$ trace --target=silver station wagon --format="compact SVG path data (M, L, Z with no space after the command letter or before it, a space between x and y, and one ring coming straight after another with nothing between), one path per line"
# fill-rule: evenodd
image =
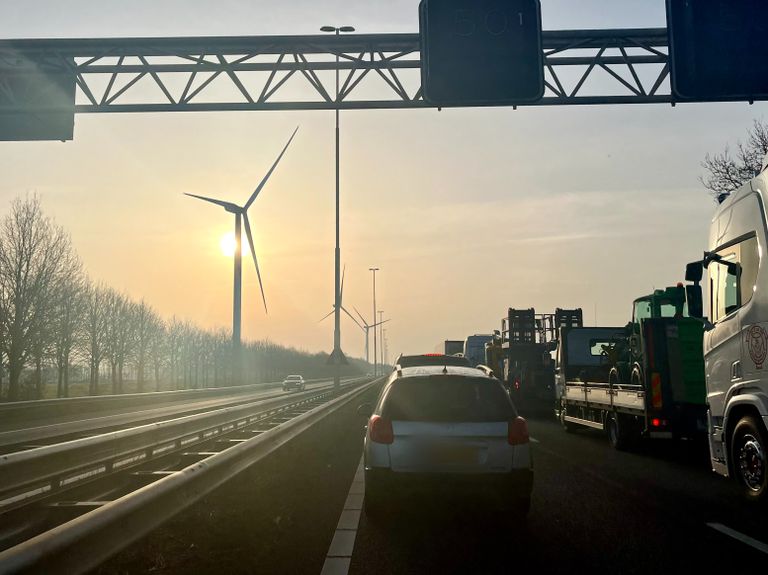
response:
M533 478L532 459L527 424L518 414L508 394L500 382L486 372L475 368L444 366L421 366L393 371L374 408L371 404L360 405L359 413L369 417L364 444L365 488L365 513L373 517L396 506L396 499L402 495L418 492L464 495L480 500L490 499L498 505L524 516L529 510Z

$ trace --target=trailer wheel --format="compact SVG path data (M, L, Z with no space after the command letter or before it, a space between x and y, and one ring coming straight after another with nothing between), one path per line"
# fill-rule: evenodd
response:
M768 505L768 458L766 452L768 445L765 432L760 424L751 416L744 416L737 423L733 433L731 445L732 463L734 474L744 495L748 500Z
M606 420L606 430L610 444L614 449L621 450L625 450L629 447L630 441L630 429L626 422L615 413L610 413Z

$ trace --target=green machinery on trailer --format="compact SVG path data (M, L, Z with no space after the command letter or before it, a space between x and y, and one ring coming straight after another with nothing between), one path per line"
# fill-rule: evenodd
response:
M633 303L632 321L623 329L607 328L607 335L600 332L565 330L560 339L564 344L558 358L558 373L562 376L557 386L560 418L564 425L575 424L607 430L610 442L619 449L639 437L665 438L694 437L706 431L706 393L703 356L703 326L699 320L688 317L685 286L679 284L636 299Z

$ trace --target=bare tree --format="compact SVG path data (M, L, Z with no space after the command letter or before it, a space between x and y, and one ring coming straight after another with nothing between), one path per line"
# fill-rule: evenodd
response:
M760 120L754 120L753 125L747 132L746 142L738 141L733 155L727 145L722 153L714 154L707 154L701 165L706 171L706 175L700 178L701 183L709 190L715 198L719 198L730 193L761 172L763 160L768 152L768 125Z
M133 352L135 340L134 305L123 295L113 290L109 290L107 295L106 310L107 317L106 328L106 348L111 370L112 392L116 394L123 393L124 367Z
M55 295L51 324L54 342L54 351L57 374L57 397L69 397L69 381L70 367L73 352L83 334L85 306L85 282L80 269L80 264L78 260L71 277L63 283Z
M84 334L83 343L85 354L88 360L90 373L89 390L89 395L98 395L99 389L99 371L102 362L105 358L107 351L106 341L107 337L107 316L108 290L102 286L89 286L85 293L84 304Z
M161 372L163 365L167 365L169 361L168 355L169 347L167 343L167 329L162 319L158 316L156 316L150 334L150 340L149 349L154 372L154 377L155 391L160 391L161 381Z
M34 355L36 366L36 378L38 397L42 389L42 359L45 347L49 340L46 334L52 306L52 296L73 271L74 255L68 234L43 214L38 198L34 195L21 199L13 200L10 212L0 225L0 291L5 347L9 368L9 400L19 399L22 370L29 359Z
M140 303L133 305L133 311L135 343L135 357L137 373L137 391L143 392L145 384L145 370L151 351L152 346L156 344L157 333L159 329L160 320L156 313L143 299ZM158 369L156 369L156 378L157 374Z

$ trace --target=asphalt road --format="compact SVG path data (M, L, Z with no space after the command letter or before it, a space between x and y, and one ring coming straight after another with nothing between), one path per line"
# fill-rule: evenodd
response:
M527 521L517 522L466 503L452 505L450 501L426 501L406 509L398 509L394 516L378 523L362 515L351 561L351 574L402 573L501 573L520 572L543 573L753 573L768 563L768 555L707 525L718 524L768 543L768 514L741 502L730 483L709 472L706 446L686 444L647 444L635 453L617 452L608 446L603 434L589 429L568 435L553 421L532 421L530 427L534 443L535 480L532 508Z
M713 523L768 544L768 514L741 501L730 482L711 473L704 445L653 443L631 453L613 451L601 433L589 429L568 435L553 421L540 420L529 422L534 444L535 480L532 510L526 521L516 521L497 511L450 498L421 500L393 506L390 517L374 522L361 513L349 560L345 560L351 574L488 573L712 573L759 573L768 561L768 554L709 525ZM98 573L320 573L334 541L336 525L358 515L344 507L359 502L360 484L354 481L361 455L362 423L350 405L257 466L103 566Z
M151 393L115 398L107 404L67 401L57 404L48 402L43 409L35 407L34 402L30 402L28 409L12 409L7 413L0 413L0 448L5 452L9 451L8 446L20 447L26 444L44 445L84 433L88 435L152 422L156 422L244 403L295 391L283 392L279 384L266 384L262 387L234 388L200 390L196 393L181 397L160 393L154 400ZM329 385L330 381L306 383L306 391Z

